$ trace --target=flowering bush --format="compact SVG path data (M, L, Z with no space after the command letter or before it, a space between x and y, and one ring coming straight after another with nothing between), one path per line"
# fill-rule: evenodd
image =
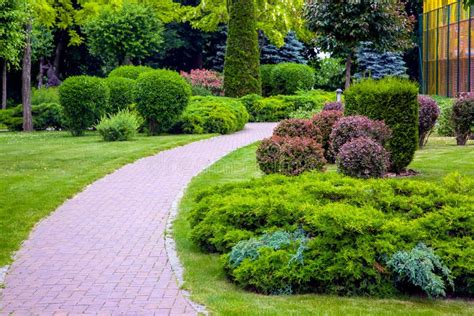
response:
M312 124L319 128L322 137L322 141L321 143L325 151L325 157L329 162L334 162L334 157L329 149L329 138L335 124L339 119L343 117L343 112L339 111L327 110L319 113L312 117Z
M319 143L322 141L322 136L320 131L318 127L313 124L310 120L302 119L288 119L280 122L278 126L274 130L274 135L280 136L285 137L283 136L294 137L308 137L313 139Z
M459 145L465 145L471 133L471 129L474 124L474 97L467 95L469 96L459 98L453 106L451 118L454 124L455 131L457 143Z
M189 73L181 71L181 75L194 87L198 87L203 88L209 90L212 94L217 95L223 95L223 76L219 73L214 71L203 69L193 69Z
M274 135L270 138L263 140L257 151L257 161L262 171L267 174L274 173L279 173L287 175L297 175L309 170L323 170L326 162L321 145L311 138L293 137L282 137Z
M325 104L323 108L323 111L339 111L344 112L344 106L342 102L329 102Z
M418 96L419 110L419 148L423 147L426 143L430 134L433 129L440 114L440 110L436 102L432 97L420 95Z
M330 135L329 142L330 149L333 155L337 156L340 148L346 143L358 137L368 137L383 145L388 141L391 135L391 131L385 124L383 121L375 121L363 116L356 115L356 116L343 117L336 122Z
M344 144L340 149L337 155L336 164L337 162L338 171L346 175L359 178L380 178L385 174L389 165L388 153L386 151L380 144L368 137L358 137Z

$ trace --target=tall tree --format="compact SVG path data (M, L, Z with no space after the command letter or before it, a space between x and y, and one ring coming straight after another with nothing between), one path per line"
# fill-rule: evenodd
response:
M31 48L31 42L32 22L30 17L26 23L25 29L26 33L26 38L22 66L22 93L23 115L23 131L28 132L33 131L32 109L31 102L31 57L32 53Z
M345 56L346 62L346 72L345 87L348 88L350 84L352 63L355 51L361 42L370 41L378 51L401 51L413 45L409 34L412 30L412 21L408 17L400 1L385 1L365 0L350 2L328 1L308 0L306 7L306 17L310 30L318 34L316 41L317 45L322 49L333 53L337 56Z
M229 9L229 17L227 45L224 67L224 85L225 95L231 97L240 97L249 94L261 94L261 83L259 65L259 56L258 35L256 25L256 10L254 0L230 0Z
M2 98L1 105L2 109L6 109L7 97L7 70L12 67L17 68L18 67L24 42L24 23L26 15L24 3L20 0L0 0L0 59L2 70Z

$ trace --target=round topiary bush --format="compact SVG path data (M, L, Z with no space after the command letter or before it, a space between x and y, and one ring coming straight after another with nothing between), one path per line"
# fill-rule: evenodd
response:
M338 152L336 160L338 171L348 176L360 178L379 178L384 176L389 166L389 155L382 145L370 138L366 137L360 137L351 140L343 145Z
M105 79L110 91L109 106L109 114L114 114L122 110L127 109L129 105L133 104L135 101L134 92L136 81L134 80L122 77L110 77Z
M324 158L324 152L320 144L311 138L295 137L282 137L274 135L270 138L263 140L257 150L257 161L261 170L266 174L279 173L291 176L298 175L306 171L315 170L324 170L324 166L326 162Z
M458 145L465 145L471 133L471 129L474 124L474 97L470 96L459 98L454 104L452 110L451 119L454 124L456 139Z
M191 94L191 87L187 81L176 72L168 70L155 70L155 71L143 73L137 80L136 91L137 109L147 122L150 134L155 134L168 131L176 122L188 104Z
M322 138L321 143L325 151L325 158L330 162L334 162L335 159L331 152L329 148L329 138L335 124L339 119L343 117L343 112L339 111L331 110L327 110L321 112L312 117L312 122L320 131Z
M274 130L273 134L278 136L285 137L285 136L292 137L307 137L315 140L316 142L321 143L322 141L322 137L321 132L318 127L313 124L311 120L303 119L287 119L280 122Z
M97 123L100 118L105 114L109 100L109 89L104 79L87 76L73 76L66 79L59 88L59 93L60 103L64 109L64 113L69 129L74 136L79 136L83 134L85 130L93 126Z
M418 96L419 110L419 148L423 147L426 143L430 134L433 129L440 114L440 110L435 100L428 96L421 95Z
M131 79L135 80L136 79L143 73L149 72L154 70L153 68L146 66L139 66L127 65L125 66L121 66L113 70L109 73L109 77L119 77Z
M273 91L272 83L271 78L271 74L276 65L274 64L266 64L260 66L260 75L262 83L262 95L267 97L272 95Z
M312 89L315 83L315 77L314 70L308 65L292 63L282 63L276 65L271 72L271 81L273 94L278 94L287 95L296 94L297 91L307 91Z
M323 108L323 111L339 111L344 112L344 106L342 102L329 102L325 104Z
M329 138L329 145L333 156L336 157L341 147L346 143L356 138L363 137L371 138L383 146L389 139L391 135L391 131L385 124L383 121L375 121L363 116L351 116L340 118L335 124Z

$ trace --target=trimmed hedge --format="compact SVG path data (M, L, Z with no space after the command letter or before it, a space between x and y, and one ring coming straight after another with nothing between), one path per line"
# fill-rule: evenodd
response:
M148 124L148 132L153 135L163 132L167 132L176 123L188 104L191 96L191 86L187 81L176 72L168 70L153 70L155 71L146 72L140 75L137 80L136 89L137 110L141 114Z
M363 80L351 86L345 93L345 115L351 115L360 114L376 120L384 120L392 131L392 136L387 147L391 157L391 170L395 172L401 172L408 166L413 159L418 146L418 115L419 107L417 99L418 91L417 85L409 80L397 78L385 78L377 81L372 79Z
M418 96L419 110L419 148L423 147L427 142L428 138L432 131L440 114L440 110L435 100L429 96L421 95Z
M278 294L287 293L311 292L345 295L363 295L386 296L409 291L422 294L423 289L412 286L408 288L395 281L388 262L398 251L408 251L421 242L432 248L443 264L449 268L454 282L454 289L446 287L448 295L474 296L474 206L474 180L454 174L448 176L442 184L402 179L365 180L346 177L333 173L321 173L313 172L294 177L274 175L248 181L224 185L200 192L190 215L191 238L202 250L225 254L226 272L239 285L253 291ZM248 241L246 247L237 247L241 241ZM302 239L295 238L293 234L300 230L299 236L303 235ZM260 246L252 243L253 238ZM271 236L264 239L264 233Z
M87 76L73 76L66 79L59 88L60 103L64 109L64 113L69 128L73 136L79 136L83 134L86 129L93 127L106 112L108 105L110 91L104 79Z
M237 99L218 97L193 97L176 125L175 130L190 134L212 133L229 134L243 129L248 120L249 116L245 106Z
M122 77L110 77L105 79L110 91L109 105L108 114L114 114L122 110L126 109L135 102L135 97L134 92L136 81L134 80Z
M111 71L108 76L111 77L118 77L131 79L136 80L143 73L149 72L154 70L153 68L146 66L139 66L128 65L124 66L121 66Z
M272 68L270 75L270 80L272 88L272 94L276 95L280 94L285 95L292 95L299 91L307 91L312 89L315 83L315 78L314 69L307 65L294 63L281 63Z
M327 110L319 113L313 116L311 120L314 125L318 127L321 133L322 138L321 143L325 151L325 157L328 162L334 162L336 157L331 153L329 140L334 126L338 120L344 116L342 111L337 111Z
M262 85L262 96L267 97L271 96L273 93L273 87L271 79L271 74L276 65L274 64L266 64L260 66L260 73Z
M283 137L287 136L290 137L307 137L312 139L319 143L323 142L322 141L322 135L320 130L317 126L313 124L311 120L303 119L288 119L280 122L274 130L272 134Z

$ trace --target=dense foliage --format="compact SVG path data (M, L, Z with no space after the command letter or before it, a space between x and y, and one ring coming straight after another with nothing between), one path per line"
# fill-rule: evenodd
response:
M456 140L458 145L465 145L471 133L474 126L474 97L471 96L459 98L454 104L452 110L451 119L454 125Z
M269 42L269 40L263 35L260 46L261 53L260 58L260 62L263 64L276 64L283 63L287 62L294 63L306 64L306 60L304 56L305 45L299 41L295 33L293 32L289 32L285 39L285 44L281 47L277 47Z
M474 265L471 259L474 255L474 224L471 220L474 216L474 181L455 174L447 177L442 185L432 183L397 179L367 180L349 178L333 173L307 173L295 178L275 175L245 182L229 184L204 191L197 195L196 204L190 216L192 240L204 250L226 254L226 273L240 285L257 292L281 294L282 288L287 293L309 292L348 295L365 295L386 296L406 290L401 282L405 272L399 264L403 258L398 258L396 266L388 263L397 252L409 250L421 242L432 248L442 264L450 269L455 288L446 287L447 294L462 295L474 295ZM407 268L426 269L410 261L411 254L403 263ZM302 233L296 236L296 232L302 229ZM415 278L423 277L418 273Z
M137 80L136 89L137 110L141 114L148 124L148 133L155 134L168 131L177 121L179 117L188 105L191 94L191 87L187 81L176 72L168 70L155 70L150 72L146 72L140 75Z
M452 117L453 99L442 97L436 96L432 96L438 104L440 111L440 115L436 125L436 133L440 136L447 136L451 137L455 135L454 129L454 125L451 118Z
M338 101L334 102L329 102L324 105L323 110L324 111L339 111L344 112L344 106L342 102L337 102Z
M228 34L224 68L224 87L225 95L229 97L241 97L251 93L260 94L262 89L261 85L259 63L259 53L255 1L251 0L232 0L229 4L229 15Z
M392 135L387 148L390 153L391 159L391 170L395 172L399 172L405 169L413 159L416 150L418 146L418 115L419 107L417 99L418 89L417 85L405 79L391 78L377 80L367 79L353 85L345 94L345 115L351 115L358 114L367 116L372 119L382 120L389 126L392 131Z
M428 140L429 135L430 135L434 128L437 120L440 114L440 110L436 102L430 96L418 95L419 111L419 146L420 148L424 146Z
M311 64L315 70L315 88L320 89L331 91L336 91L336 90L344 87L344 66L342 60L338 58L333 58L329 57L321 60L317 60Z
M218 97L193 97L190 103L184 111L174 129L188 134L217 133L226 134L238 131L243 129L249 118L248 112L243 104L237 99Z
M121 110L115 114L107 117L103 117L100 122L96 127L96 128L105 141L126 141L132 139L136 133L141 123L139 118L134 114L126 110Z
M271 70L270 79L272 90L272 94L276 95L280 94L285 95L292 95L299 91L307 91L312 89L315 83L315 79L314 70L309 66L301 64L291 63L282 63L277 65Z
M134 80L122 77L112 77L114 76L104 79L109 88L110 94L108 112L110 114L114 114L122 110L126 109L135 102L135 96L134 92L136 81Z
M116 68L109 73L109 77L119 77L131 79L138 79L139 75L146 72L153 71L153 68L145 66L139 66L128 65L124 66L121 66Z
M370 42L363 42L356 52L357 66L359 72L353 76L358 79L367 78L380 79L388 76L407 77L406 72L407 68L403 59L403 54L399 52L380 52L374 49Z
M260 74L262 86L262 96L263 96L267 97L272 95L273 91L273 87L271 79L271 73L275 66L274 64L262 64L260 67Z
M321 145L315 140L307 137L282 137L274 135L270 138L264 139L261 143L257 151L257 162L261 170L266 174L279 173L291 176L298 175L306 171L315 170L324 170L324 166L326 162L324 158L324 152Z
M54 87L53 87L48 88L32 89L32 93L31 104L34 105L39 105L45 103L59 103L59 92L58 88Z
M317 126L310 120L302 119L287 119L280 122L274 130L273 134L282 137L288 136L289 137L306 137L311 138L320 143L322 142L322 136L321 132Z
M381 144L368 137L358 137L347 142L340 148L336 158L336 162L338 171L345 175L360 178L380 178L384 176L388 169L389 165L389 156L388 154Z
M223 95L223 79L222 75L214 71L202 69L193 69L189 73L181 71L183 72L179 73L192 85L193 89L200 88L207 90L213 95L219 95L217 96Z
M68 127L74 136L79 136L83 134L86 129L93 127L106 112L109 100L109 89L104 79L87 76L73 76L66 79L59 88L59 93L60 103L64 109L64 114L66 118Z
M35 130L44 130L48 129L61 130L66 128L66 121L64 116L63 109L59 103L43 103L32 106L33 126ZM5 125L11 131L19 131L23 130L23 110L21 105L9 109L0 111L0 123Z
M324 149L325 153L325 157L327 161L331 162L335 162L335 157L332 153L330 149L330 142L329 142L332 131L335 124L339 119L343 117L343 112L339 111L325 110L313 116L312 120L313 124L319 129L322 137L321 143Z

